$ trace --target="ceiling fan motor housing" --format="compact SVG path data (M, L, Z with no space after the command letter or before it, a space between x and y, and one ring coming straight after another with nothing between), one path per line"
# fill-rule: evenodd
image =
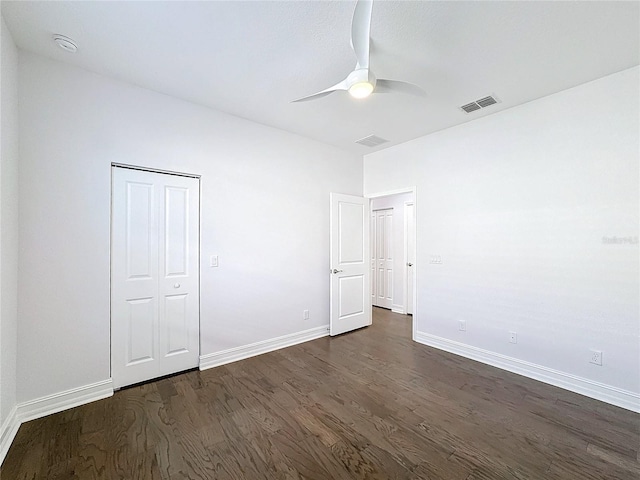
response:
M376 82L376 78L374 74L368 69L357 69L350 73L347 78L347 85L348 89L357 84L362 83L368 83L375 88Z

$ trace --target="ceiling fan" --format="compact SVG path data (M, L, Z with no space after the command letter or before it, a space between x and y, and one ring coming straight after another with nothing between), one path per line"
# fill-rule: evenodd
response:
M401 92L425 97L425 92L418 86L410 83L396 80L377 79L369 68L370 52L370 28L372 12L373 0L358 0L353 14L351 33L351 44L357 59L356 68L345 79L333 86L314 94L297 99L292 102L301 102L318 99L337 91L348 91L353 98L366 98L372 93L378 93Z

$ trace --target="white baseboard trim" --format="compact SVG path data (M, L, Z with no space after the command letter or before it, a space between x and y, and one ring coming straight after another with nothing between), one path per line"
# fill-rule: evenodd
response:
M18 418L17 412L17 408L14 406L5 420L0 427L0 466L1 466L16 435L21 423Z
M91 402L112 396L114 392L112 379L106 380L68 390L18 404L11 410L10 414L0 428L0 465L2 464L19 428L22 423Z
M213 353L200 356L200 370L204 370L270 352L276 350L330 335L329 334L329 325L323 326L258 342Z
M24 422L35 419L98 400L112 396L114 392L112 379L106 380L68 390L26 402L18 404L17 408L17 412L20 422Z
M539 365L465 344L422 332L416 332L415 338L416 342L468 358L518 374L580 394L617 406L640 413L640 395L633 392Z
M392 309L391 309L393 313L404 314L405 314L405 310L403 305L392 305Z

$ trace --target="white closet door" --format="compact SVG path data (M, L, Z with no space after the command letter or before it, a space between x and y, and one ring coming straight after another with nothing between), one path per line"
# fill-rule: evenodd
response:
M195 178L113 167L111 274L112 376L115 388L196 367L199 360L199 180Z
M375 265L376 269L375 278L375 295L373 305L391 309L393 304L393 209L375 210Z
M371 211L370 220L370 276L371 302L372 306L377 306L377 280L376 243L376 233L377 211Z

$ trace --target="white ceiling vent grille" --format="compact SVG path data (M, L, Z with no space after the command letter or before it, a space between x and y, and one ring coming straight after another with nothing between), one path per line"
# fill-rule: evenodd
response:
M480 107L484 108L497 103L496 99L492 96L488 96L483 98L476 101L476 102Z
M460 107L460 108L467 113L471 113L486 107L499 103L499 100L492 96L487 96L467 104Z
M481 109L481 108L476 102L472 102L461 107L465 112L470 113L477 110Z
M370 135L354 142L368 147L374 147L388 142L388 140L382 138L375 135Z

